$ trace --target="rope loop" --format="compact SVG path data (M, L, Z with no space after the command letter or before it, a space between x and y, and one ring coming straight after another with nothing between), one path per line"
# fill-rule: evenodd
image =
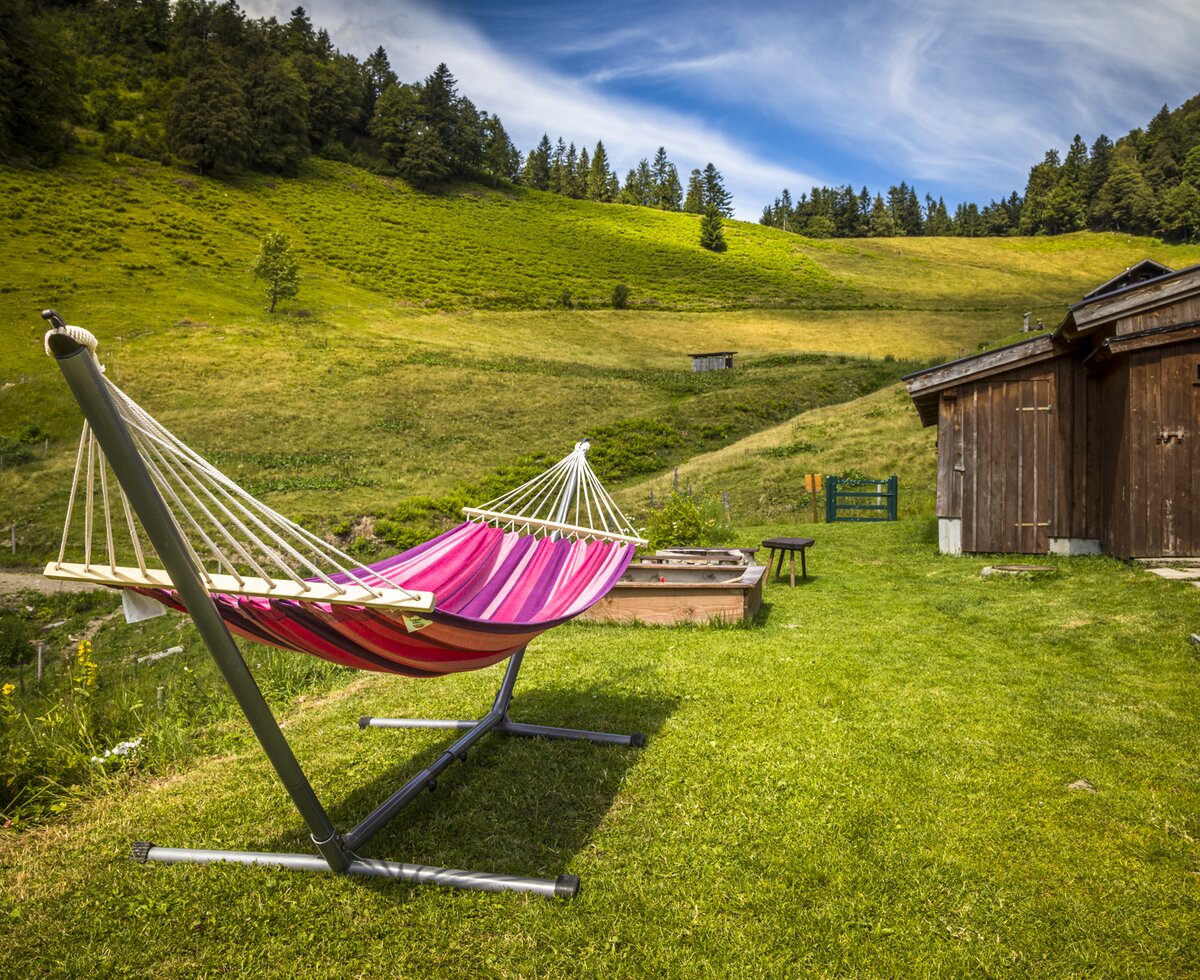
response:
M52 335L64 333L77 343L85 347L94 355L98 346L98 342L95 336L87 330L78 326L64 325L46 332L44 339L44 349L47 356L53 356L49 346L49 340Z

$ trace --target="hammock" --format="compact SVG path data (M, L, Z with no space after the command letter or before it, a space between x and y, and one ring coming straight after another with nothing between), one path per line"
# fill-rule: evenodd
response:
M587 440L541 475L479 508L464 508L466 521L416 548L366 566L258 501L178 439L108 379L95 356L96 338L47 310L46 352L56 359L85 415L58 559L46 566L46 576L111 586L190 614L309 829L320 856L134 846L137 860L272 864L305 870L330 870L471 888L570 896L578 891L578 879L567 874L554 881L491 873L424 867L362 858L354 852L489 731L640 746L645 738L516 723L507 714L525 647L535 636L580 614L606 594L624 571L641 539L587 465ZM467 730L446 752L346 834L337 834L290 751L228 631L248 639L317 656L345 666L417 677L477 669L510 659L491 711L477 721L362 718L360 727L425 727ZM83 562L65 560L74 532L83 532ZM146 552L157 553L163 568L150 567Z

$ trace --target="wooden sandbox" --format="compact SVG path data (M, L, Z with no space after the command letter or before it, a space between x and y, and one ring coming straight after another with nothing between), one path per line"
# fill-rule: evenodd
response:
M582 619L601 622L639 622L658 625L670 625L688 622L704 624L712 621L739 622L752 618L761 606L765 566L752 564L752 555L724 550L707 553L698 549L685 552L661 552L632 563L608 595L583 614Z

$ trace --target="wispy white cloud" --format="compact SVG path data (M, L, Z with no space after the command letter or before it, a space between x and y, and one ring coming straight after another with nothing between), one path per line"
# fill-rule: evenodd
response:
M713 160L722 171L740 217L755 220L763 205L785 186L806 187L821 180L804 170L749 153L716 127L670 109L606 93L601 85L551 69L501 50L469 23L417 3L396 4L379 0L356 0L351 4L317 0L305 6L315 26L327 28L340 48L363 57L381 43L400 78L424 78L440 61L448 64L458 79L460 90L479 106L499 115L515 144L524 151L535 145L543 132L590 149L600 138L620 178L643 157L652 157L658 146L666 146L686 185L688 172ZM286 21L294 0L248 0L244 8L253 16L274 16Z
M402 78L421 77L445 60L475 103L500 115L517 145L528 150L545 131L583 146L601 137L621 172L664 144L683 173L712 159L722 169L742 217L750 218L785 185L798 192L816 183L918 181L979 198L1023 188L1027 169L1049 147L1063 147L1077 130L1089 141L1104 130L1112 137L1145 123L1162 102L1175 104L1200 90L1200 5L1191 0L988 0L860 0L843 5L780 0L739 8L710 0L619 8L606 23L597 8L561 3L524 11L519 30L489 37L467 20L422 0L314 0L306 5L315 23L328 28L341 48L363 55L383 43ZM295 0L246 0L249 13L286 18ZM751 118L763 125L753 133L744 121Z

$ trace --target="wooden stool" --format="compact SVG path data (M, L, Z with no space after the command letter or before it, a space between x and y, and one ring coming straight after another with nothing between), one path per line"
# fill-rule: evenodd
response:
M790 586L795 587L795 555L798 550L801 558L802 578L807 578L805 550L815 544L815 540L810 538L800 538L781 537L764 540L761 547L771 549L766 565L769 572L776 551L779 550L779 561L775 576L781 575L785 553L790 557Z

